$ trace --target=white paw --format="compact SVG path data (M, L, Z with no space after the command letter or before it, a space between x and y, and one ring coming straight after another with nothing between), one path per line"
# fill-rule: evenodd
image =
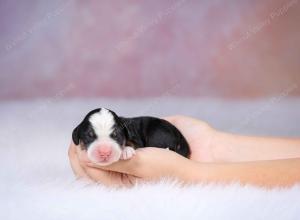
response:
M136 154L134 148L130 147L125 147L122 152L121 157L122 160L127 160L131 158Z

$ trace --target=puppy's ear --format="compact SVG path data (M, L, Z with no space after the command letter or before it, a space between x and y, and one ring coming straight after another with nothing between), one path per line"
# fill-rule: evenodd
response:
M79 140L80 142L79 135L79 129L80 125L79 125L73 130L72 137L73 141L75 145L79 145Z

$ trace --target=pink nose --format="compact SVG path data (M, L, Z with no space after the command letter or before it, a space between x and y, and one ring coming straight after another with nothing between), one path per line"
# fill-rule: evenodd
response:
M97 149L97 154L100 159L107 159L111 156L112 152L112 150L111 146L105 145L103 145L98 148Z

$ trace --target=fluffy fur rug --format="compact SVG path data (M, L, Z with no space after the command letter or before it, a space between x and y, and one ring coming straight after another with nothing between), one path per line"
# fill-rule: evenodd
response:
M85 183L75 181L68 164L67 155L67 148L70 140L71 130L89 109L100 106L109 107L124 115L152 114L158 116L177 113L187 114L203 118L215 126L227 130L237 127L243 133L299 135L300 125L292 122L299 121L300 100L286 101L273 104L273 108L266 113L259 110L264 107L265 100L253 103L224 103L217 101L184 101L183 104L194 110L186 110L179 108L177 100L169 100L146 112L140 111L141 102L135 101L130 102L124 101L113 102L108 100L86 101L63 101L56 100L51 102L34 102L2 103L0 111L1 130L0 165L1 169L0 176L0 219L6 220L15 219L45 220L56 219L72 220L83 219L101 219L105 220L114 219L198 219L252 219L269 219L296 220L300 219L300 185L292 188L267 190L253 187L234 184L228 186L214 185L197 185L181 188L173 181L163 181L153 184L139 185L131 189L125 189L119 190L106 188L100 185L89 185ZM260 112L246 124L239 124L242 118L246 118L255 111ZM279 125L275 130L273 119L276 114ZM158 101L148 100L144 104L150 106ZM214 110L216 106L223 110L220 114Z

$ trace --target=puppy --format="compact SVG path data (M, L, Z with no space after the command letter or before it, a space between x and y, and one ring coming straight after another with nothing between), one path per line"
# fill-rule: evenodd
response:
M88 159L95 163L103 166L108 165L117 161L120 159L126 160L131 158L135 153L135 149L145 147L156 147L169 149L178 153L185 157L190 157L190 150L187 141L175 126L165 120L152 117L142 117L128 118L120 117L114 112L108 109L100 108L89 112L80 124L73 130L72 137L73 141L76 145L80 145L81 149L87 151Z

